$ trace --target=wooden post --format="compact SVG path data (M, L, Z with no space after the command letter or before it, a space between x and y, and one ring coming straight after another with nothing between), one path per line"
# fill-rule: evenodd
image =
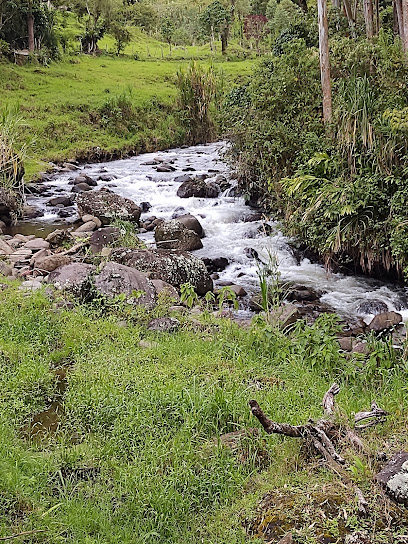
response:
M331 81L330 72L329 46L328 41L328 30L327 7L327 0L318 0L318 14L319 36L319 47L320 65L323 100L323 120L325 123L331 121L332 115Z

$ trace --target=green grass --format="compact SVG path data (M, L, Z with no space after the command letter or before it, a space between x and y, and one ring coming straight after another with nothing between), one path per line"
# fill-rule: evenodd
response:
M120 156L130 150L151 151L184 143L184 128L178 119L175 106L177 69L187 65L191 56L187 55L186 59L173 60L135 60L130 56L119 57L104 55L97 57L75 55L64 57L63 61L44 66L36 65L17 66L10 64L0 64L0 108L7 104L19 104L25 127L23 137L24 141L33 140L32 158L26 163L28 178L43 169L48 161L59 161L77 158L97 158L94 149L98 147L108 156ZM123 131L104 125L100 110L103 106L111 107L112 102L124 94L128 96L139 120L130 130ZM227 84L242 80L249 75L253 61L228 62L220 57L213 59L206 53L204 63L216 62L225 75ZM143 37L143 44L138 46L144 49L148 43L156 48L158 42Z
M202 331L192 327L186 317L179 332L171 335L148 333L144 325L150 317L142 312L129 312L121 303L108 309L78 306L73 310L56 309L54 303L40 293L26 295L13 286L0 294L0 537L31 530L44 530L25 537L25 542L88 544L92 543L241 544L249 540L242 528L257 517L255 507L264 494L272 492L282 497L274 506L281 519L277 533L296 528L299 543L317 543L317 527L332 535L344 530L343 509L348 510L349 528L370 526L372 543L386 542L404 526L373 526L373 518L357 521L353 491L347 488L314 457L308 457L297 440L273 436L243 439L235 454L220 445L218 438L224 433L259 425L249 412L247 401L255 397L273 419L295 424L321 416L321 398L335 378L343 385L338 400L345 424L357 410L368 408L373 398L392 415L384 426L365 433L373 451L397 451L408 446L406 423L407 403L406 386L407 370L402 361L388 354L386 345L375 344L374 354L365 366L357 358L349 362L339 354L335 341L335 324L324 317L312 329L300 323L290 335L260 327L244 331L226 319L206 318ZM56 393L55 368L67 368L67 386L63 401L64 411L58 433L42 441L30 441L20 432L37 412L47 407ZM362 459L368 468L350 475L373 499L379 496L370 482L377 465ZM336 497L336 508L319 518L323 494ZM139 347L140 338L155 342L150 349ZM353 453L344 446L342 453L354 464ZM306 505L315 504L309 516L304 514ZM154 315L166 314L164 305ZM316 530L309 526L316 517ZM374 505L374 515L382 515Z

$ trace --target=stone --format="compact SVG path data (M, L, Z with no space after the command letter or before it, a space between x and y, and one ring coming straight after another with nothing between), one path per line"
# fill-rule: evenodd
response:
M154 233L156 244L161 249L176 249L186 251L191 251L199 249L203 247L200 237L197 233L189 229L182 223L179 220L175 219L176 220L164 221L157 226Z
M0 255L11 255L14 251L14 249L6 242L2 239L0 237Z
M160 345L156 342L154 342L146 340L140 340L138 346L145 349L153 349L158 347Z
M193 181L193 179L190 175L186 174L185 175L181 175L174 178L174 182L179 183L188 183Z
M102 223L97 217L87 214L86 214L81 218L84 224L91 221L94 222L97 228L101 228L102 224Z
M356 311L359 314L373 314L375 315L388 312L388 308L387 304L379 300L369 300L361 302L358 304Z
M186 228L195 232L201 238L205 237L204 236L204 231L202 226L198 219L194 216L190 214L184 214L186 215L181 215L177 217L177 221L181 222Z
M24 219L33 219L44 216L44 212L40 209L35 206L30 205L26 205L23 209L22 215Z
M386 312L378 314L371 321L368 326L369 329L375 332L380 332L386 329L388 329L401 323L402 321L402 315L396 312L390 311L392 312Z
M200 198L206 197L207 191L207 186L204 180L198 180L197 178L191 181L187 181L181 184L177 191L177 196L181 198L201 197Z
M142 214L143 213L145 213L149 211L149 209L153 206L148 202L141 202L139 206L140 206Z
M3 261L0 261L0 274L3 276L8 277L12 275L13 271L12 267L8 265Z
M290 290L287 296L287 300L292 301L314 301L319 299L319 295L316 291L311 288L306 287L301 285L294 285Z
M204 195L208 198L216 198L220 193L220 189L216 182L208 182L206 185L206 195Z
M176 170L175 167L172 166L168 164L163 164L156 167L156 171L160 173L165 173L172 172Z
M79 169L80 168L76 165L70 162L64 162L62 166L66 171L75 171Z
M391 459L376 476L376 481L383 486L387 494L398 503L401 503L408 506L408 452L402 451L395 454Z
M71 198L66 196L57 196L59 197L54 197L49 200L48 201L46 205L49 206L58 206L60 205L64 207L71 206L73 205L73 202Z
M51 272L47 278L47 282L54 285L58 289L71 291L76 296L83 299L89 299L91 289L92 277L96 269L94 265L82 263L71 263L60 267Z
M124 198L105 188L99 190L80 194L77 199L78 212L81 216L89 214L99 218L103 225L108 225L116 219L125 220L138 223L141 215L141 209L131 200Z
M351 351L354 353L359 353L364 355L368 355L370 353L369 348L367 342L358 342L354 345L353 346Z
M219 258L203 258L203 261L209 273L220 272L224 270L229 264L229 262L227 258L221 257L217 257Z
M195 257L187 252L175 250L153 249L141 249L119 248L112 251L112 259L125 265L133 267L143 272L149 273L150 279L160 279L172 285L178 289L185 283L190 282L199 295L203 295L207 292L213 290L213 283L208 273L202 260Z
M180 322L176 318L168 317L164 317L160 318L157 318L150 321L148 325L148 330L158 332L173 332L177 331L180 326Z
M159 296L160 294L167 295L172 298L174 302L179 302L180 298L178 293L177 291L173 286L166 282L162 280L158 279L155 279L151 280L153 285L154 285L157 295Z
M30 249L35 251L38 250L45 249L49 249L51 244L47 241L41 238L36 238L36 239L26 242L23 247L27 249Z
M57 247L61 246L64 242L68 242L72 239L68 231L61 229L56 229L48 235L45 239L48 243L49 242L52 247Z
M351 337L344 337L342 338L338 338L339 346L340 344L340 349L347 352L351 352L355 343L355 339L354 339Z
M80 193L90 191L93 189L86 183L79 183L75 185L74 185L70 192L76 193Z
M71 263L71 259L69 256L60 254L55 254L53 255L45 255L40 258L35 260L34 263L35 267L42 271L47 272L52 272L58 268L67 265Z
M106 227L93 232L90 238L90 249L93 254L100 253L103 249L103 248L112 244L117 241L120 237L120 229L116 227Z
M277 308L271 311L268 316L268 322L283 329L291 325L301 318L301 315L298 309L295 305L288 303L289 304L284 304Z
M47 249L42 249L38 251L34 253L34 254L31 258L30 262L30 266L35 266L35 263L39 260L51 254L51 251Z
M40 281L36 280L25 280L27 281L23 281L21 285L19 287L20 290L29 290L33 291L37 290L42 287L42 283Z
M116 178L115 175L111 174L101 174L100 176L99 174L98 180L101 181L107 182L111 181Z
M85 223L79 227L74 231L74 234L79 233L86 233L94 231L97 227L96 223L92 220Z
M113 262L107 262L100 273L95 277L95 289L101 294L109 298L113 298L120 294L124 294L133 299L133 303L137 305L141 305L147 308L154 308L156 301L156 292L154 286L144 273L138 271L133 268ZM135 296L135 292L139 292L139 296Z
M81 175L74 179L73 183L75 184L73 185L80 185L78 184L84 183L88 185L89 187L93 187L97 186L97 182L92 178L89 176L85 174L81 174Z
M237 297L243 297L247 295L247 292L242 286L233 284L233 285L230 286L230 289L234 292Z

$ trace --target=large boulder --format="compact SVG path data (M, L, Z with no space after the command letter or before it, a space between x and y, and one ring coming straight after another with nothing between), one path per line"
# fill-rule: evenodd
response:
M82 263L72 263L60 267L51 272L47 278L47 282L52 284L58 289L71 291L74 295L84 299L88 298L91 290L92 277L96 269L94 265Z
M213 283L202 260L184 251L159 249L137 249L119 248L114 250L111 255L111 259L123 264L149 274L150 279L160 279L179 289L184 283L190 282L193 286L199 295L203 295L207 292L213 290Z
M140 207L130 200L120 196L106 188L103 188L97 191L86 192L79 194L77 201L78 211L81 216L88 214L95 216L101 221L103 225L107 225L111 223L116 219L120 219L138 223L140 218L141 212Z
M217 197L220 191L217 185L214 183L207 184L203 179L197 177L191 181L186 181L181 184L177 192L177 196L181 198L199 197L203 198L207 197L209 198L213 198Z
M156 291L152 283L145 274L128 266L122 265L115 262L107 262L100 273L96 276L94 285L97 292L109 298L113 298L121 294L124 294L133 299L135 304L142 305L148 308L153 308L156 301Z
M34 266L38 269L43 272L52 272L58 268L67 265L71 263L71 259L68 255L57 254L51 255L46 255L40 258L34 260Z
M105 227L93 232L90 238L90 249L93 254L100 253L104 247L109 246L115 243L120 237L120 229L116 227Z
M370 300L363 301L359 303L356 310L358 314L372 314L376 315L382 313L388 312L388 307L386 303L379 300L374 299Z
M389 329L401 323L402 321L402 315L396 312L390 311L392 312L386 312L377 314L369 324L368 328L375 332L380 332L384 330Z
M201 224L197 218L191 214L185 214L177 217L177 221L181 222L186 228L195 232L199 235L200 239L204 237L204 232L203 228Z
M195 231L189 229L182 223L179 220L175 219L169 221L163 222L156 227L154 235L157 246L162 249L175 249L187 251L191 251L199 249L203 247L200 237Z

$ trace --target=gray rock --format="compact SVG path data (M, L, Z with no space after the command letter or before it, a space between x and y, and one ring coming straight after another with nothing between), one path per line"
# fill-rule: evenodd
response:
M54 254L56 255L51 255L40 257L42 258L36 259L33 263L35 267L44 272L52 272L58 268L71 264L71 259L68 255Z
M235 293L237 297L243 297L247 295L247 293L245 289L242 286L233 284L233 285L230 286L230 289Z
M61 196L57 197L54 197L49 200L48 201L46 205L49 206L58 206L60 205L65 207L74 205L73 204L73 200L69 197Z
M175 249L187 251L191 251L199 249L203 247L200 237L197 233L189 229L182 223L178 220L170 220L159 224L156 228L154 234L157 246L161 249Z
M95 289L101 294L110 298L113 298L121 294L127 295L137 305L141 305L149 308L153 308L156 302L156 292L154 286L144 273L138 271L133 268L113 262L108 262L100 273L95 277ZM139 296L135 296L135 292L139 292Z
M63 243L71 240L71 237L69 233L65 230L61 229L56 229L48 235L45 239L48 243L49 242L52 247L57 247L62 245Z
M132 201L122 197L105 188L96 191L80 194L77 199L78 212L81 216L89 214L99 218L103 225L108 225L116 219L120 219L138 223L141 215L141 209Z
M185 175L181 175L174 178L174 182L179 183L193 182L193 178L190 175L186 174Z
M79 227L75 230L74 234L81 233L86 233L91 232L95 230L97 226L95 222L91 220L85 223Z
M392 312L386 312L378 314L375 316L368 326L369 329L375 332L380 332L386 329L388 329L401 323L402 321L402 315L396 312L390 311Z
M355 339L351 337L343 337L338 339L339 345L340 345L340 349L347 352L351 352L355 343Z
M71 192L76 193L80 193L90 191L93 189L86 183L79 183L75 185L74 185L71 191Z
M3 261L0 261L0 274L7 277L12 275L13 271L12 268Z
M60 267L51 272L47 278L47 282L54 285L58 289L71 291L76 296L83 299L89 299L91 288L92 277L96 269L94 265L82 263L72 263Z
M358 314L373 314L375 315L388 312L388 305L383 302L379 300L370 300L364 301L359 303L356 310Z
M272 310L269 314L268 318L268 322L275 326L283 329L294 323L302 317L298 309L295 305L288 303L290 304L282 304L279 308Z
M45 249L49 249L51 244L47 241L41 238L36 238L25 243L23 247L27 249L38 250Z
M206 185L206 197L209 198L216 198L220 193L220 189L216 182L208 182Z
M82 174L79 176L73 181L74 185L78 185L82 183L86 183L89 187L93 187L97 186L97 182L92 178L89 176L85 174Z
M204 237L204 231L202 226L198 219L194 216L190 214L186 214L177 217L177 221L181 222L186 228L195 232L199 235L200 239Z
M106 227L93 232L90 238L90 249L93 254L100 253L104 247L111 245L120 238L120 229L116 227Z
M180 322L176 318L166 317L157 318L150 321L148 325L148 330L158 332L173 332L177 331L180 326Z
M14 249L6 242L2 239L0 237L0 255L11 255L14 251Z
M358 354L368 355L370 352L367 342L358 342L354 344L351 351L354 353L360 353Z
M218 185L212 182L208 184L202 179L196 178L191 181L187 181L181 184L177 192L177 196L181 198L199 197L202 198L214 198L218 195L220 191Z
M154 285L157 295L164 293L162 294L170 296L175 302L179 302L180 298L178 293L177 291L173 286L166 282L162 280L158 279L154 279L152 280L151 280L153 285Z
M160 279L180 289L181 285L187 282L191 283L199 295L203 295L207 292L213 290L213 283L205 267L203 261L184 251L158 249L154 250L121 248L113 250L111 259L149 274L150 279Z
M90 221L93 221L96 225L97 228L100 228L102 225L101 221L96 217L89 214L86 214L81 218L84 224Z
M388 495L393 498L397 502L408 506L408 452L402 451L403 452L396 453L382 470L377 474L376 479L384 488Z

